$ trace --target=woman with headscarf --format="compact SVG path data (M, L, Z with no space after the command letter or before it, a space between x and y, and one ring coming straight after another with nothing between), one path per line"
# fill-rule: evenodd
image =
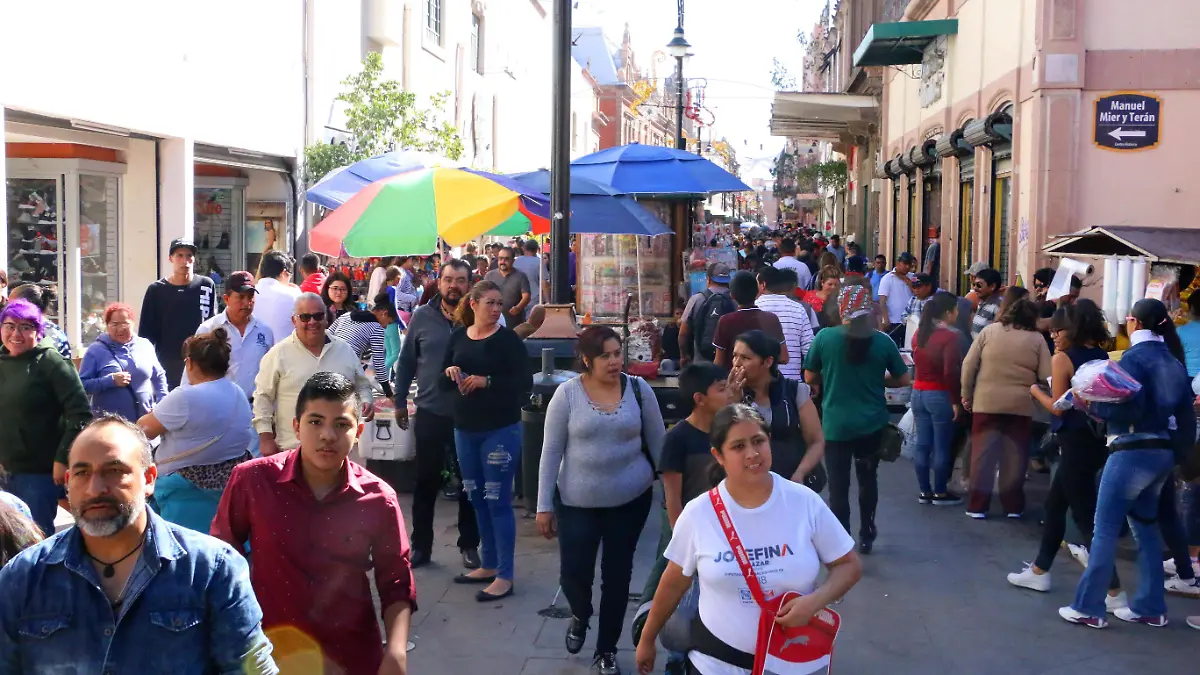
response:
M877 535L875 512L878 500L877 470L884 429L890 421L884 388L909 386L910 376L896 345L886 334L876 330L870 288L853 284L842 290L838 302L842 325L823 330L815 337L805 362L805 381L822 396L823 426L826 441L825 462L829 475L831 508L843 526L850 530L849 490L851 465L857 475L861 525L859 532L859 552L871 553Z
M46 533L52 534L59 499L65 496L61 486L65 483L67 454L69 447L79 433L93 418L85 390L73 365L60 354L52 340L46 338L47 323L38 307L22 298L8 302L0 312L0 464L8 473L6 489L27 504L37 525Z

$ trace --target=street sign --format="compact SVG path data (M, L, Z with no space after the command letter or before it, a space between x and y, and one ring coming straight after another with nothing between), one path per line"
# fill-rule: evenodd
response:
M1149 149L1159 144L1162 101L1157 97L1136 93L1120 93L1098 98L1095 105L1094 143L1103 148L1120 151Z

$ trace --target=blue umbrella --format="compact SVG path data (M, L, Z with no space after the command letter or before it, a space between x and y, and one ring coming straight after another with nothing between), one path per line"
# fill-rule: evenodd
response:
M670 228L659 220L653 213L630 197L620 195L618 191L610 185L572 175L570 182L571 195L570 202L571 213L569 224L571 233L606 234L632 234L650 236L670 233ZM513 180L545 194L550 192L550 172L545 169L507 176Z
M657 146L631 144L599 151L575 160L571 165L571 176L609 184L624 194L669 196L692 195L704 195L714 193L747 191L752 189L727 171L700 156L681 150Z
M333 170L305 193L307 201L332 209L338 208L365 187L376 181L409 171L427 168L452 168L462 166L458 163L428 152L409 150L399 150L363 160L349 166Z

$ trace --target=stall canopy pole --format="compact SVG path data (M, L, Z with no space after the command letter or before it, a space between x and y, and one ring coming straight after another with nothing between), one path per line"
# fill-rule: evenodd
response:
M639 317L645 316L645 312L642 288L642 271L641 250L643 241L643 237L635 235L634 238L636 254L637 285L638 301ZM645 242L649 243L649 238L645 238Z
M551 296L554 304L567 304L571 303L569 283L568 265L570 201L570 149L571 37L572 0L555 0L554 7L552 132L551 191Z

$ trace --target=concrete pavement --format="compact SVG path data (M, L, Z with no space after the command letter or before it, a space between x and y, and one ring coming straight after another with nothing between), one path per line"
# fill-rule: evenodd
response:
M1112 620L1109 628L1099 631L1061 621L1056 609L1070 602L1082 569L1063 552L1054 565L1054 588L1047 594L1011 587L1004 578L1036 554L1037 523L968 519L961 508L917 505L911 463L904 459L880 469L879 535L874 554L866 557L864 578L838 608L844 622L834 659L834 672L855 674L920 675L943 672L979 675L1103 675L1126 673L1194 672L1199 660L1200 634L1183 624L1186 614L1200 614L1200 601L1169 597L1171 625L1161 630ZM439 500L433 564L416 571L420 609L414 616L414 650L409 654L410 673L449 675L582 675L590 672L594 620L588 643L577 657L568 655L562 643L567 620L542 618L537 612L549 605L557 587L558 561L557 542L543 540L519 506L515 596L486 606L474 602L475 587L453 585L451 578L462 571L455 541L453 504ZM631 591L640 591L658 536L658 518L651 516L639 545ZM628 629L622 637L619 661L626 674L634 671ZM1121 563L1122 579L1136 580L1131 564ZM599 601L599 573L594 603Z

